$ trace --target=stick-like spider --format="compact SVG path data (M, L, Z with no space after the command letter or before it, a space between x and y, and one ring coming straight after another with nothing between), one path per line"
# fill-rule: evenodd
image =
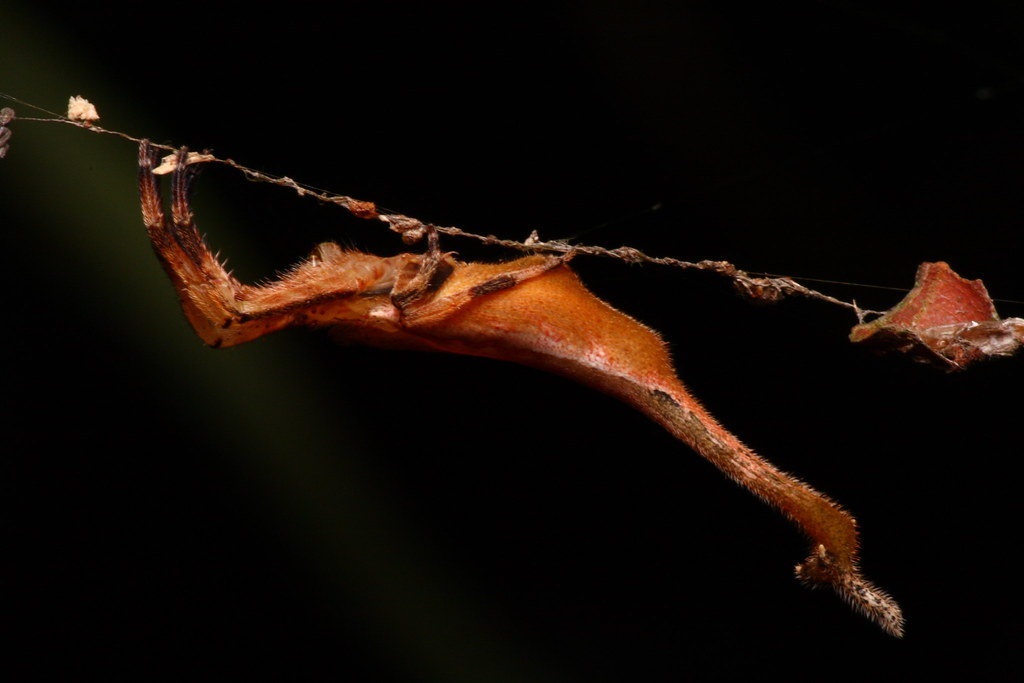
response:
M902 636L903 618L897 603L862 577L857 568L858 538L854 519L833 501L758 456L708 414L676 376L664 343L655 332L590 294L567 264L572 256L528 256L506 263L463 263L440 250L436 231L427 229L427 253L380 257L344 249L333 243L320 244L314 255L274 282L259 286L244 285L232 277L206 246L193 221L188 192L198 165L188 165L185 149L178 153L172 180L171 221L165 218L155 169L157 154L144 140L139 154L139 185L143 218L155 249L179 295L186 316L203 341L214 348L237 345L287 327L303 326L324 327L348 341L384 348L451 352L512 361L569 377L633 405L714 464L729 477L781 511L812 540L812 554L796 568L797 577L811 585L830 585L849 603L894 636Z

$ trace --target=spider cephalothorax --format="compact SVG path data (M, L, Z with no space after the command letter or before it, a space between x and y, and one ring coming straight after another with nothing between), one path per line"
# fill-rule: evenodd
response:
M897 603L862 577L857 567L857 531L853 518L828 498L761 458L715 421L677 378L663 342L656 333L592 295L566 264L571 256L527 256L507 263L463 263L440 250L436 232L420 223L429 240L426 253L379 257L326 244L278 280L259 286L244 285L233 278L207 248L194 224L187 191L196 171L184 150L178 153L172 177L171 220L164 215L155 169L156 155L147 142L141 143L139 181L143 217L155 249L178 292L186 316L204 342L215 348L240 344L289 326L325 327L348 341L386 348L440 351L513 361L566 376L614 396L641 410L741 485L781 511L812 540L812 553L797 569L797 576L807 583L833 586L848 602L893 635L902 635L903 619Z

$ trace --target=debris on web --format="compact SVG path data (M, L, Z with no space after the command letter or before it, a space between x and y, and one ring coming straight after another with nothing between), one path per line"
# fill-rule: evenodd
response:
M85 126L89 126L100 118L96 108L90 101L83 97L79 96L73 96L69 98L66 116L68 120L80 122Z
M0 110L0 159L5 157L9 148L9 141L12 136L12 132L6 125L15 119L15 113L13 109L6 106Z
M156 175L162 175L173 172L178 163L178 155L175 153L162 157L160 165L153 169L152 173ZM206 163L216 161L216 157L211 154L194 152L188 152L186 159L184 161L185 165L189 165L199 163Z

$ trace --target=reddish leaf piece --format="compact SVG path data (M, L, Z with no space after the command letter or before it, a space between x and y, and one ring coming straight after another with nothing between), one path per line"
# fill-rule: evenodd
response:
M917 272L915 286L902 301L878 319L855 326L850 333L851 341L864 344L878 352L898 352L908 354L915 360L937 366L949 371L962 370L974 362L996 356L1011 356L1024 342L1024 319L1014 318L1001 320L981 280L967 280L959 276L944 262L922 263Z

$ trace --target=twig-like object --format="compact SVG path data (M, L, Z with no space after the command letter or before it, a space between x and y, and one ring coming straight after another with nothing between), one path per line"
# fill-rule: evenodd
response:
M541 241L535 230L524 242L468 232L456 227L436 226L402 214L381 211L374 203L328 192L296 181L287 176L277 176L247 167L229 158L222 159L207 153L201 155L193 154L188 163L221 163L240 171L249 179L291 189L301 196L309 196L322 202L341 206L358 218L382 220L394 231L400 233L407 244L418 242L428 229L447 235L475 239L487 245L494 245L528 253L560 253L614 258L629 263L646 263L683 269L694 269L712 272L732 279L736 290L746 297L766 302L775 302L787 296L796 295L839 306L851 310L862 324L867 315L882 315L879 311L862 309L853 302L847 302L811 289L787 277L755 277L726 261L706 260L691 262L669 257L653 257L627 245L611 249L598 246L571 244L563 240ZM77 120L53 113L53 118L19 118L19 120L69 124L95 133L113 135L138 144L143 140L119 131L106 129L95 124L94 120ZM156 169L158 174L172 171L173 163L165 159L164 164ZM150 143L151 147L174 153L177 149L172 146Z
M575 245L561 240L542 241L535 230L524 242L468 232L456 227L436 226L402 214L380 212L374 203L346 196L329 194L300 184L286 176L277 177L245 167L230 159L209 158L202 160L224 163L242 172L252 180L269 183L292 189L302 196L312 196L323 202L336 204L346 209L359 218L376 218L388 224L393 231L400 233L407 244L418 242L428 228L444 234L475 239L487 245L493 245L530 253L544 252L565 253L613 258L629 263L647 263L684 269L704 270L732 278L738 291L748 297L768 302L775 302L787 295L798 295L851 309L861 323L868 314L881 315L881 312L860 309L855 303L846 302L816 291L785 277L764 278L752 276L726 261L703 260L698 262L691 262L669 257L652 257L632 247L624 246L611 249L599 246Z

